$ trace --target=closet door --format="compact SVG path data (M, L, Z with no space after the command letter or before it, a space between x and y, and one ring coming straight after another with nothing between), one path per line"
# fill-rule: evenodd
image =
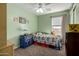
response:
M6 30L6 10L7 12L6 8L6 4L4 3L0 3L0 48L6 45L6 33L7 35Z

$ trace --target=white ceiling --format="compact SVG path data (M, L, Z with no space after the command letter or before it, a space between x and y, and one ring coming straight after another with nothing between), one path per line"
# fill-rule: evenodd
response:
M47 9L46 10L44 13L37 13L36 10L38 7L39 6L38 3L19 3L18 5L26 10L28 10L30 12L34 13L36 15L40 15L44 14L57 12L62 11L69 9L71 9L69 8L73 5L70 3L43 3L43 7Z

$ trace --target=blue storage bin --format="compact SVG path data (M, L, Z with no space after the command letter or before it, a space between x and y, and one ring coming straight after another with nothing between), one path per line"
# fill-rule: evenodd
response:
M33 39L31 37L29 40L29 45L33 44Z
M27 38L26 38L28 41L28 43L30 46L33 42L32 37L31 35L27 35Z
M33 43L33 40L31 35L21 35L20 38L20 48L25 48L29 46Z
M21 35L20 38L20 48L24 48L28 47L28 43L23 35Z

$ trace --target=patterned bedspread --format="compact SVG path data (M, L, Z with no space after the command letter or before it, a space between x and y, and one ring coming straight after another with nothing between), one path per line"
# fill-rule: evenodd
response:
M51 45L55 45L57 40L61 40L61 37L59 36L54 36L50 34L41 34L37 33L39 34L34 34L33 37L34 41L40 42L41 43L45 43Z

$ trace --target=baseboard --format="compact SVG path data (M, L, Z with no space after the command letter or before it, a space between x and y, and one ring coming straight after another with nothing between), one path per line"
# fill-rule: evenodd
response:
M20 47L18 46L14 46L13 50L14 48L14 50Z

